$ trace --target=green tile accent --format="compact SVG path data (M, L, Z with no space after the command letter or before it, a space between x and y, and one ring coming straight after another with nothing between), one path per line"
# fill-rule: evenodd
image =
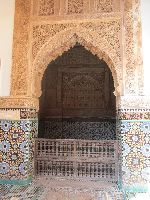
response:
M124 191L127 193L147 193L148 191L149 190L147 185L135 185L133 186L128 186L124 187Z
M143 120L133 120L135 119L131 120L132 119L128 120L121 119L121 120L118 121L129 122L150 122L150 120L145 120L147 119Z
M22 186L30 184L32 181L32 177L27 178L29 179L23 180L8 180L0 179L0 184L3 185L17 185Z

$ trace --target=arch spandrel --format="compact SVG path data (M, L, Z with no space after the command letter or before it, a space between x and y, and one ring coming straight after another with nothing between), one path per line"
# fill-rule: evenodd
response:
M40 97L41 93L41 84L42 78L47 67L50 62L54 60L59 56L60 56L66 51L67 51L76 44L76 42L80 43L83 46L88 50L94 55L96 55L101 59L102 59L106 62L110 69L112 73L114 81L115 89L115 95L117 96L121 95L122 89L122 81L121 66L121 62L116 52L107 41L106 39L100 37L98 33L94 31L91 31L87 32L87 30L79 27L79 28L65 30L57 34L42 46L35 59L33 63L33 72L32 70L33 78L32 91L32 95L36 97Z

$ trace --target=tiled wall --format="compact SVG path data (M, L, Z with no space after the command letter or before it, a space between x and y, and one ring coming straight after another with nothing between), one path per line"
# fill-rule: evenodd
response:
M0 120L0 177L1 175L0 183L3 184L24 184L29 183L33 176L33 153L34 142L33 138L36 137L37 133L37 121L36 114L35 110L31 109L1 109L1 113L5 114L6 118L10 118L8 119L4 119L4 115L0 115L1 119ZM13 119L10 119L12 114L13 113ZM20 119L18 119L19 113L20 115Z
M119 136L122 149L121 161L122 173L122 179L123 187L126 192L134 192L132 193L141 192L146 192L148 189L148 183L150 175L150 160L149 162L150 154L150 110L148 109L121 109L123 110L119 110L119 116L120 130L121 134Z
M37 135L37 117L35 109L1 109L0 120L0 177L1 175L0 183L3 184L9 183L12 184L25 184L29 182L33 176L33 170L34 166L33 163L34 153L33 149L34 143L34 139ZM123 189L127 192L144 192L147 190L149 175L149 171L150 162L149 164L150 150L150 109L120 109L118 115L118 121L117 125L118 134L120 141L122 152L120 156L121 158L121 167L122 171L121 176Z

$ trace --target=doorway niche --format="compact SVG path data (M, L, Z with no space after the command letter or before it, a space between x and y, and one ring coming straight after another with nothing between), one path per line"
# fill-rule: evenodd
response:
M114 84L112 74L108 66L104 60L101 60L78 43L66 52L65 52L55 60L50 63L45 71L42 81L42 94L40 98L39 121L39 138L58 139L70 139L93 140L116 140L116 101L114 93Z

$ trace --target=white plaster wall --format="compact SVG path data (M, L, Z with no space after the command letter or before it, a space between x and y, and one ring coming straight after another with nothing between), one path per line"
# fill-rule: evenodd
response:
M142 21L142 32L143 48L143 61L144 67L145 83L145 95L150 95L150 0L141 0L141 5Z
M1 62L0 71L0 96L8 96L10 93L10 78L12 62L12 47L13 35L14 17L15 4L15 0L0 0L0 58Z

